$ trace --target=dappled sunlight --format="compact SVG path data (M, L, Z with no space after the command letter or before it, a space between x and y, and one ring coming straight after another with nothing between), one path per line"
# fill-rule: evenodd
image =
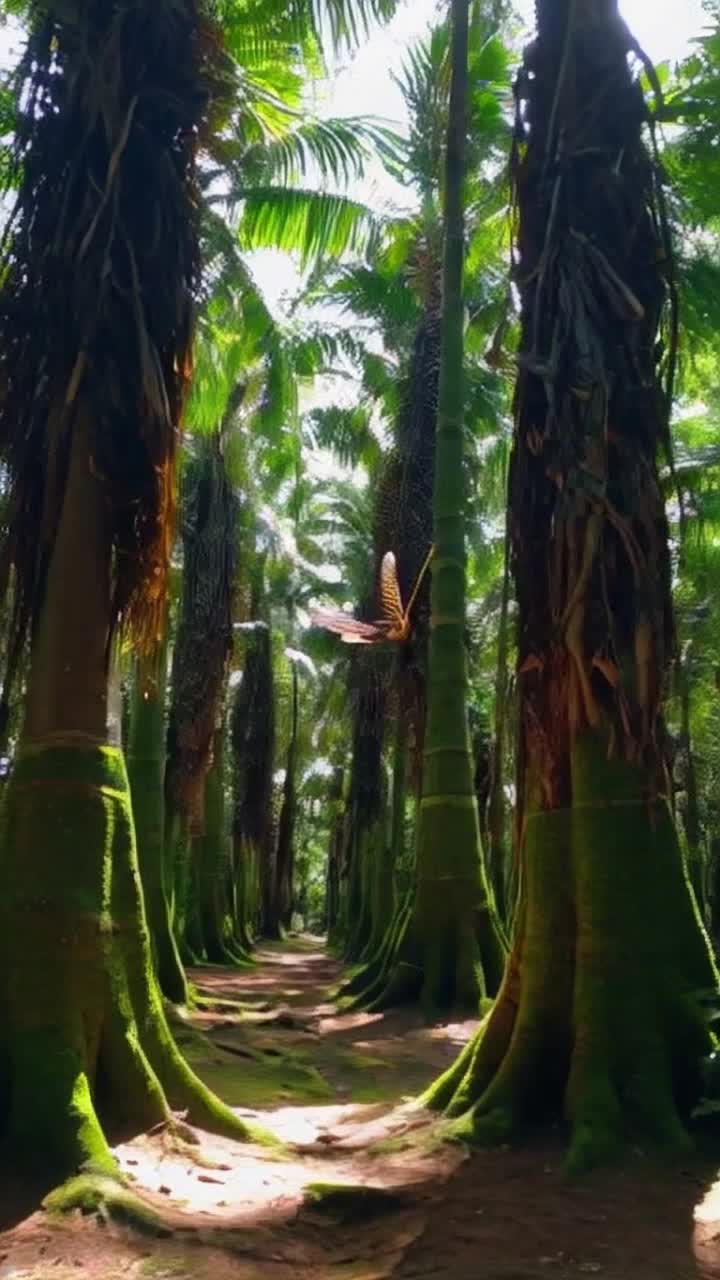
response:
M472 1035L478 1019L426 1026L415 1011L314 1016L339 969L335 961L296 939L285 964L273 948L254 971L216 970L213 985L218 997L246 1000L249 979L262 979L268 992L267 1013L278 1011L273 999L290 974L302 973L302 998L291 1007L294 1017L312 1022L312 1035L293 1024L262 1025L240 1013L190 1014L191 1022L207 1034L210 1058L227 1057L230 1080L248 1078L248 1093L256 1089L255 1059L236 1056L238 1044L257 1054L275 1051L266 1063L277 1060L281 1087L263 1103L235 1106L236 1115L273 1135L277 1147L238 1143L194 1130L195 1144L166 1131L140 1136L115 1148L121 1170L137 1195L158 1213L173 1235L150 1243L120 1227L74 1217L55 1223L17 1208L15 1230L0 1237L0 1277L84 1276L84 1280L141 1280L155 1274L206 1280L467 1280L477 1277L480 1258L488 1280L539 1280L548 1274L564 1280L590 1275L621 1280L720 1280L720 1175L715 1167L707 1179L683 1169L660 1171L637 1152L625 1167L569 1182L563 1174L564 1140L560 1133L542 1135L518 1149L498 1148L469 1156L460 1146L442 1141L442 1123L407 1098L419 1091ZM323 1097L301 1099L302 1076L283 1076L283 1063L314 1070L330 1086ZM385 1212L344 1212L340 1189L345 1188L351 1206L367 1189L388 1200ZM328 1206L318 1205L309 1189L329 1194ZM497 1270L501 1259L512 1260L514 1270ZM31 1270L49 1258L47 1272Z

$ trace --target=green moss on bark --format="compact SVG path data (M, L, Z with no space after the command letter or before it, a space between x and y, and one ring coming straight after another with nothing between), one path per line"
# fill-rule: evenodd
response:
M1 1129L22 1161L63 1176L85 1166L110 1174L115 1167L103 1126L136 1132L170 1118L170 1108L186 1109L190 1123L241 1139L250 1137L248 1128L202 1084L184 1061L169 1031L153 967L135 845L130 797L122 752L113 748L63 744L27 748L19 759L4 800L0 846L0 871L5 889L0 902L0 1052L6 1089L0 1112Z
M684 1151L690 1142L683 1121L700 1087L700 1062L710 1047L710 1033L696 999L697 992L717 985L717 975L665 800L648 801L648 773L620 758L609 758L602 737L587 733L577 738L572 757L573 807L569 810L532 813L527 816L523 853L524 895L513 948L496 1006L478 1034L451 1069L426 1093L425 1102L453 1117L452 1133L466 1141L505 1140L529 1120L564 1113L570 1128L569 1168L578 1170L609 1158L629 1137L665 1151Z
M167 1237L173 1234L172 1229L151 1206L130 1191L124 1183L118 1179L90 1173L86 1173L70 1179L47 1196L42 1204L48 1214L60 1216L77 1210L86 1215L98 1214L104 1218L109 1218L144 1234L156 1237Z

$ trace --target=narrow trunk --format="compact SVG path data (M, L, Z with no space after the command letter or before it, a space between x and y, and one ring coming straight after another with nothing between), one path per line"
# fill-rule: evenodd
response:
M702 845L696 769L691 727L691 680L688 668L689 650L688 644L678 666L678 672L681 714L681 731L684 771L685 805L683 815L683 824L687 845L687 855L690 880L702 915L705 915L706 898L705 887L705 870Z
M170 921L170 914L165 885L165 804L164 789L165 751L165 701L167 670L167 644L163 641L152 659L137 660L133 683L129 735L128 766L140 869L153 953L160 989L168 1000L181 1004L187 1003L187 986Z
M509 630L508 623L510 592L509 533L506 533L501 607L498 635L495 686L494 733L491 751L489 795L487 809L487 863L498 912L502 921L507 921L511 903L507 881L508 861L506 843L506 811L504 787L504 773L506 742L507 692L508 675L507 671Z
M372 889L379 846L384 838L385 783L383 765L383 751L387 695L383 674L363 657L359 657L354 671L352 695L353 699L353 750L350 785L347 841L346 927L345 952L348 960L359 961L367 949L372 933Z
M425 735L422 795L418 828L416 901L401 941L393 974L380 1002L394 1002L419 994L429 1014L458 1005L474 1009L485 992L497 990L503 967L504 949L481 857L479 821L467 716L467 675L465 645L465 545L463 333L464 203L468 66L468 0L452 0L452 71L446 153L442 336L433 506L435 554L432 565L431 630L428 677L428 721Z
M203 832L196 839L196 846L199 923L205 957L212 963L225 964L237 963L241 957L233 947L226 878L229 859L229 834L226 821L224 777L224 727L220 726L214 733L211 765L205 777Z
M297 666L293 661L291 675L292 684L291 699L291 726L286 765L282 804L278 828L277 853L277 876L280 922L284 929L290 929L292 911L294 846L297 809L297 762L298 740L299 695Z
M236 931L244 946L263 923L266 863L265 853L273 838L273 765L275 750L275 726L271 634L268 626L262 624L249 636L243 673L233 701L230 730L232 747L233 803L232 841L239 909L244 916L236 921ZM252 610L255 615L261 610L259 590L253 598Z
M325 925L329 945L334 946L338 943L337 931L340 915L340 888L344 839L344 807L343 802L344 780L344 771L340 768L336 768L329 794L330 811L331 810L326 882Z

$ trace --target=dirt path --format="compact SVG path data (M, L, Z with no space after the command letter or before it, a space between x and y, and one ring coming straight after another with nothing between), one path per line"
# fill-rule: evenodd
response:
M475 1027L471 1021L430 1029L411 1011L373 1017L338 1013L328 998L340 970L312 938L281 946L263 948L255 968L238 971L204 968L191 974L204 1008L176 1031L195 1068L243 1115L262 1124L286 1145L279 1151L206 1137L197 1148L160 1134L117 1147L120 1164L144 1198L161 1213L170 1233L163 1239L145 1238L114 1224L78 1216L58 1224L13 1202L11 1176L0 1188L0 1280L144 1280L157 1277L191 1280L446 1280L576 1280L590 1274L605 1280L720 1280L720 1186L717 1169L693 1163L682 1169L659 1171L636 1152L623 1169L568 1183L561 1177L561 1135L472 1156L438 1141L430 1124L408 1100L453 1058ZM319 1183L348 1188L345 1194L319 1189Z

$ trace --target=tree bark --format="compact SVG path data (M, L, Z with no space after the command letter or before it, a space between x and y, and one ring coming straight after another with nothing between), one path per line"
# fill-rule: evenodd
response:
M173 1003L186 1004L188 997L186 978L170 923L170 913L165 884L165 797L164 793L165 749L165 701L167 670L167 642L163 641L152 658L137 660L133 683L129 732L128 767L139 862L154 961L161 992Z
M580 1169L610 1156L628 1136L675 1152L689 1145L683 1118L699 1092L701 1059L711 1047L710 1031L696 996L717 984L717 974L689 883L670 809L661 743L663 689L674 646L668 531L657 462L668 437L673 358L663 371L657 337L665 309L671 248L664 225L663 196L643 141L647 109L629 58L634 46L614 0L538 0L538 31L520 74L513 169L518 210L518 281L523 305L509 512L518 614L519 747L518 796L522 891L513 947L497 1004L475 1040L427 1095L428 1104L448 1109L462 1138L507 1140L526 1120L564 1112L571 1130L569 1166ZM672 344L674 303L671 295L669 334Z
M299 691L297 667L293 661L291 675L291 724L281 810L278 827L277 854L277 872L280 920L283 929L288 930L291 924L293 901L293 876L295 829L297 812L297 776L299 705Z
M20 1158L58 1176L89 1164L94 1171L116 1172L104 1125L133 1133L171 1118L170 1107L187 1109L190 1121L244 1139L249 1130L193 1075L171 1038L154 972L137 856L129 789L122 750L106 744L111 551L105 498L92 466L89 425L80 412L73 428L68 479L30 666L26 727L2 815L0 925L0 1074L3 1083L2 1128Z
M464 458L464 200L466 133L468 125L468 0L452 0L452 70L446 152L442 330L433 510L435 554L432 565L431 630L428 676L428 717L424 745L422 794L418 828L416 897L399 941L392 972L384 991L373 1003L374 1009L419 995L429 1016L458 1005L476 1010L481 996L497 991L504 963L504 948L481 856L480 832L467 713L468 684L465 647L466 585Z

